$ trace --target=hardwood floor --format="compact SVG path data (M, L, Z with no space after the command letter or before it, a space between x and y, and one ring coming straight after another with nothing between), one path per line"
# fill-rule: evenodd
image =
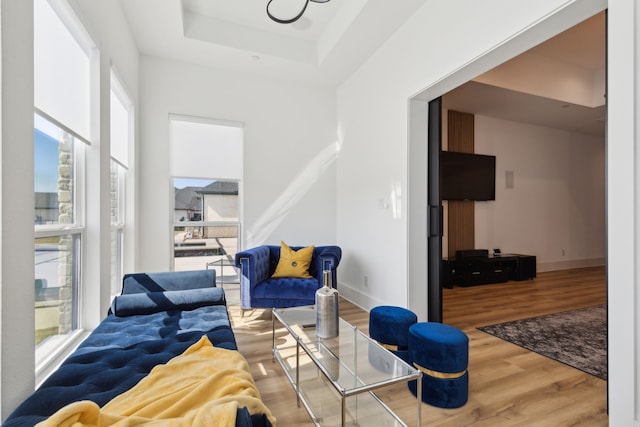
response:
M476 327L507 321L601 304L606 302L605 269L601 267L541 273L534 280L443 290L443 305L444 321L463 330L470 338L469 384L469 400L463 407L455 409L442 409L422 404L422 426L607 426L607 385L605 381L479 331ZM276 418L280 427L313 426L305 408L297 407L293 389L277 363L271 361L271 315L269 310L248 311L242 319L237 305L229 308L239 350L247 359L263 399ZM382 400L410 426L416 426L415 399L403 385L388 387L378 393ZM340 313L350 323L368 332L368 313L346 300L341 300Z

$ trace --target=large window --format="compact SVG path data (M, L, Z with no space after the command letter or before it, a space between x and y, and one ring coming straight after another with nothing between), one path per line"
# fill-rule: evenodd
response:
M91 58L95 46L65 1L54 0L34 0L34 88L35 114L34 123L35 209L34 216L35 238L34 242L36 362L40 363L55 350L79 327L83 288L81 278L84 226L84 175L85 153L90 133L90 104Z
M231 267L237 252L240 227L238 212L238 182L199 179L174 178L174 270L179 271L205 269L215 269L218 282L236 282L238 278L235 269Z
M232 267L240 238L241 227L240 218L241 201L240 196L240 186L242 174L242 152L243 130L240 124L198 118L179 116L171 116L170 126L172 187L174 192L173 210L173 230L174 270L215 269L218 282L237 282L236 270Z
M111 188L110 192L111 208L111 294L116 296L121 290L124 258L123 260L125 239L126 201L126 180L129 162L129 152L133 139L133 106L131 101L116 76L112 72L111 81L111 112L110 116L111 152Z
M34 144L35 180L35 242L34 246L35 280L36 352L39 357L44 357L57 347L61 340L78 327L78 316L81 244L83 229L81 221L81 196L79 191L82 186L81 170L84 157L85 144L70 133L36 113L35 118Z

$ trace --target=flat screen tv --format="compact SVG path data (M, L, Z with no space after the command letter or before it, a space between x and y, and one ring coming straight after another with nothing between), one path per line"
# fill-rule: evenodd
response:
M496 156L446 151L441 151L440 160L440 193L442 200L463 200L480 201L495 200L495 178Z

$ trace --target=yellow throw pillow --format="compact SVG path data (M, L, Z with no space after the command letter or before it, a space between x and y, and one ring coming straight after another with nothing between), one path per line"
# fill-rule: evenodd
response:
M294 251L285 243L281 241L281 245L280 258L272 278L287 277L312 278L308 271L310 266L314 248L314 246L310 246Z

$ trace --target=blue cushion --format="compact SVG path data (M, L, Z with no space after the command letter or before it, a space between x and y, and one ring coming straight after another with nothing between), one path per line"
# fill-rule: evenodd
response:
M219 288L202 288L200 289L192 289L177 291L149 292L145 293L124 294L115 297L110 308L116 316L126 316L155 313L160 311L175 310L191 310L208 305L225 305L225 295L223 289Z
M409 363L408 340L408 333L409 327L417 322L417 315L410 310L402 307L390 306L379 306L374 308L370 311L369 318L369 334L371 338L377 341L405 361Z
M422 368L422 402L443 408L455 408L464 405L468 398L468 392L469 374L467 370L468 364L468 337L464 332L452 326L434 322L419 322L409 327L409 360L417 367ZM417 381L409 381L409 389L415 396L417 387Z
M154 292L203 288L216 286L215 281L215 270L176 271L147 273L139 273L127 274L123 276L123 285L122 294Z
M409 327L417 322L417 315L410 310L405 308L392 306L379 306L372 309L369 315L369 333L372 338L384 344L389 344L397 346L402 350L408 350L408 337Z
M149 373L154 366L166 363L174 357L181 354L190 346L206 334L214 346L233 350L237 348L225 305L204 306L190 311L166 311L145 315L118 317L112 314L107 317L63 364L26 400L21 404L5 422L2 426L17 426L32 425L46 418L67 404L81 400L90 400L102 406L118 395L130 389Z
M446 408L448 409L461 407L467 403L468 399L469 373L467 371L462 377L451 379L443 379L425 375L422 376L422 402L441 408ZM417 394L417 381L409 381L408 388L415 397Z
M315 304L315 293L320 286L319 282L315 279L291 278L277 278L273 279L267 279L256 285L251 294L251 301L260 301L260 306L264 306L278 308L283 308L297 306L311 305Z
M421 366L430 370L446 373L454 373L466 370L468 366L468 338L466 334L460 330L452 326L434 322L420 322L413 325L409 328L409 349L411 361L416 363Z

